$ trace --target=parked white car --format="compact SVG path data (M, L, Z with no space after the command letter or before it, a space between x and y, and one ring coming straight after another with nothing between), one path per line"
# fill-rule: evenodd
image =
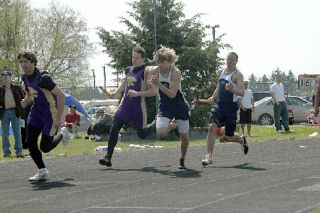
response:
M289 123L291 124L294 122L307 122L307 118L311 108L312 110L312 103L305 100L297 96L290 96L286 97L287 106L289 114ZM266 125L270 125L274 123L273 102L271 97L267 97L255 102L255 108L252 114L252 121L259 124Z

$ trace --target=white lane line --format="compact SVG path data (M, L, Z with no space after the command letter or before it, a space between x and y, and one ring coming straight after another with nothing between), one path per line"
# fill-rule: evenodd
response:
M204 203L200 205L198 205L188 209L184 209L177 212L178 213L187 212L185 211L190 211L195 212L195 208L196 209L210 205L216 203L230 199L242 196L243 195L244 195L260 191L264 191L264 190L276 187L283 185L294 183L303 180L307 178L301 178L299 179L295 179L290 181L286 181L281 183L269 185L255 190L251 190L244 192L240 192L242 193L235 194L212 201Z
M145 207L141 206L137 207L138 206L129 207L111 206L104 207L100 206L90 206L92 207L87 207L85 208L72 211L69 212L72 213L81 212L94 209L133 209L150 210L179 210L188 209L190 208L186 208L180 207L182 208L176 207Z
M295 211L295 213L299 213L310 212L310 210L313 210L317 208L320 208L320 203L316 203L318 204L311 205L299 210Z

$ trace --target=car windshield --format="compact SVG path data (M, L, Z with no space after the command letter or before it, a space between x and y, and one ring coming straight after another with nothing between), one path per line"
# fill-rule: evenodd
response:
M255 106L259 105L264 102L272 98L270 97L266 97L260 100L255 102L254 104Z
M288 97L287 100L288 104L291 105L302 105L300 106L304 105L307 105L308 103L308 101L306 101L298 97Z

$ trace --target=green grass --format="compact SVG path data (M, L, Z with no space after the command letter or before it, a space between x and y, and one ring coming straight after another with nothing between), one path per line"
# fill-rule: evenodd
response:
M249 143L255 142L268 141L272 142L273 141L286 140L305 139L310 138L309 135L316 131L320 132L319 127L315 126L290 126L295 131L292 133L280 133L276 132L274 126L259 126L253 125L252 131L253 137L248 137L247 139ZM107 142L91 142L90 140L86 140L79 138L71 141L68 146L64 147L60 144L53 150L48 154L44 154L44 158L61 157L70 156L87 155L104 153L106 152L98 152L94 150L98 146L103 146L107 145ZM129 144L137 144L141 145L146 144L151 144L160 145L166 147L180 147L180 140L173 141L147 140L138 140L140 141L120 142L116 145L124 151L135 151L146 150L144 149L135 149L129 148ZM30 160L30 157L22 159L15 158L15 154L8 158L4 158L1 150L0 159L0 163L3 162L13 161ZM206 145L206 140L204 137L203 139L193 140L190 141L190 146L202 146ZM13 136L10 136L11 146L11 150L14 154L13 146L14 140ZM28 153L28 150L23 150L24 154ZM82 138L85 135L81 135Z

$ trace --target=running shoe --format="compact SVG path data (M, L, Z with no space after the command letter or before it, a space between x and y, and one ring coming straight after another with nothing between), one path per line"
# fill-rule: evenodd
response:
M210 155L206 155L205 157L206 158L202 160L202 166L206 166L210 164L213 164L213 161L211 156Z
M62 129L61 127L61 132L63 136L62 141L63 146L67 146L70 141L70 139L68 135L68 132L67 127L63 127Z
M109 157L105 156L105 157L100 159L99 162L100 165L105 165L103 166L111 167L112 166L111 159Z
M243 149L244 154L247 154L249 149L246 138L244 135L243 137L242 137L244 141L243 142L241 145L242 151Z
M187 169L184 163L184 159L180 159L179 168L180 169Z
M29 178L29 181L43 181L49 179L49 171L45 168L43 169L39 169L39 171L33 176Z

